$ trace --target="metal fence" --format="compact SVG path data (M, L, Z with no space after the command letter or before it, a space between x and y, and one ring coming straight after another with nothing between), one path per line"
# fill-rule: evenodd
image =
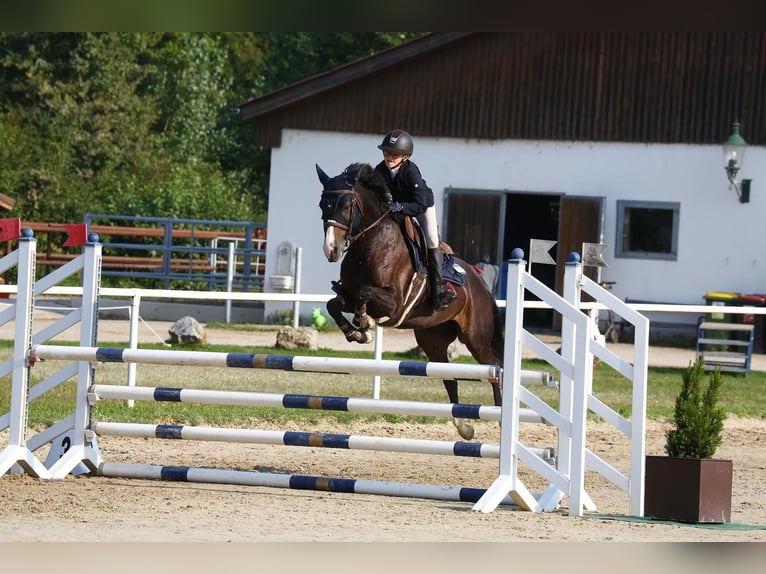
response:
M257 222L224 221L94 214L85 214L85 221L90 231L98 233L103 247L104 258L102 273L103 277L119 277L135 279L153 280L152 287L170 289L177 281L197 284L206 290L263 291L265 270L266 242L266 224Z

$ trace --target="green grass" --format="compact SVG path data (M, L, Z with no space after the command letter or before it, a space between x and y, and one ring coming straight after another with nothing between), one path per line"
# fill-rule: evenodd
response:
M290 372L273 370L210 368L154 365L137 365L137 385L146 386L181 387L337 396L371 397L373 377L365 375L343 375ZM393 415L373 415L342 412L143 402L137 401L132 409L122 401L104 401L93 406L94 419L127 422L245 427L267 422L294 423L310 427L330 418L342 423L360 419L396 421L434 422L432 417L401 417ZM719 402L727 412L740 417L766 418L766 373L752 371L748 376L725 374ZM667 418L672 414L675 398L681 386L682 369L650 368L647 395L647 417L655 419ZM32 402L29 413L29 424L33 427L46 427L71 414L74 409L75 382L71 380ZM382 377L381 398L443 402L447 400L441 381L415 377ZM630 417L632 394L630 382L604 363L594 369L593 390L599 399L624 416ZM296 352L267 347L258 348L216 345L207 345L193 349L217 352L236 352L355 358L372 358L372 351L353 352L324 349ZM460 402L470 404L491 404L491 393L488 382L464 381L460 383ZM96 370L96 383L123 385L127 382L127 364L100 364ZM44 361L32 368L32 386L62 367L62 362ZM0 380L0 415L9 411L11 379L10 375ZM534 387L532 391L553 406L557 406L558 392L554 389ZM550 370L550 366L542 360L523 360L522 369ZM12 353L12 342L0 341L0 361L6 360ZM396 360L414 360L410 354L385 352L382 358ZM161 344L141 346L142 348L165 349ZM462 356L457 362L472 363L472 359ZM118 343L100 346L125 347Z

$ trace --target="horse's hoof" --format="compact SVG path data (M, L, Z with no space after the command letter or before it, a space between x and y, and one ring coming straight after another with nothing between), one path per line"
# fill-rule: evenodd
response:
M359 342L363 344L367 344L373 342L374 340L374 336L367 331L361 331L360 334L360 340Z
M462 420L454 419L453 423L456 428L459 435L465 440L473 440L475 433L474 427Z
M371 342L375 339L372 335L365 331L354 331L347 334L346 338L348 342L354 342L362 344L366 344Z

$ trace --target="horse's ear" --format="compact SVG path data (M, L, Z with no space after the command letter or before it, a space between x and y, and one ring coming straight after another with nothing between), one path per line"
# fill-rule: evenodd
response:
M323 186L326 186L328 182L329 182L331 178L322 170L318 164L315 164L316 169L318 177Z

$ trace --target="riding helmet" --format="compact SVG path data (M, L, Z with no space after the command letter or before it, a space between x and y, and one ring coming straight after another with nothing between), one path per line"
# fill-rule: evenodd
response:
M414 141L408 132L400 129L394 129L384 136L382 143L377 147L381 150L404 155L410 155L413 153L414 145Z

